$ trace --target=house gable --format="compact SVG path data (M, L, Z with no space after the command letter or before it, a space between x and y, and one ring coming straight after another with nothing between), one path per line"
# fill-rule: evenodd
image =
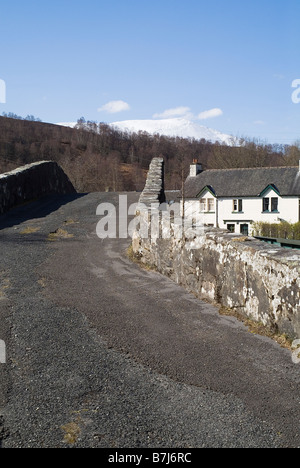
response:
M216 194L213 188L209 185L206 185L196 196L196 198L201 198L206 196L207 195L211 195L215 198L216 198Z
M259 197L265 197L274 195L281 196L281 195L278 189L275 185L276 184L269 184L259 195Z

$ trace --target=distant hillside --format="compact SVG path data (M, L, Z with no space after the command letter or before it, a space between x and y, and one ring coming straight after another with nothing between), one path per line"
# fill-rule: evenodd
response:
M120 152L114 149L107 140L107 136L95 134L94 132L82 129L74 129L58 125L0 117L0 172L2 173L31 162L42 160L52 160L58 162L67 174L77 190L81 192L115 190L142 190L146 175L145 171L136 164L129 164L120 157Z
M160 156L164 157L166 173L165 177L167 189L177 189L181 187L182 177L187 176L190 162L196 158L207 168L273 166L295 163L295 158L300 158L298 152L286 147L276 147L269 145L261 145L254 142L245 142L241 147L234 147L192 138L171 137L163 135L151 135L145 132L131 132L115 128L103 123L98 124L80 119L75 128L39 122L0 117L0 172L5 172L28 163L41 160L52 160L61 165L78 192L105 191L130 191L143 189L147 170L153 157Z

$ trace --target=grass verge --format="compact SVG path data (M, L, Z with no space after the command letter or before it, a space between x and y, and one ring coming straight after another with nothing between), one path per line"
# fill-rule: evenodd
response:
M262 322L257 322L251 319L244 316L236 310L224 307L220 307L219 311L220 315L235 317L235 318L244 323L244 324L248 329L250 333L270 338L276 341L281 347L286 348L290 350L292 349L292 342L293 340L289 338L286 334L279 334L275 331L261 323Z
M149 271L157 271L157 268L154 266L147 263L142 262L141 259L142 258L141 255L134 253L133 249L132 244L127 248L126 252L126 256L130 259L129 260L138 265L143 269Z

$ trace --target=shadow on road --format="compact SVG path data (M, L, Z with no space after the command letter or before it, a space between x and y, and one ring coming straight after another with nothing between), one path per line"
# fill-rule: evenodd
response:
M22 223L28 220L38 218L42 218L57 210L62 206L66 204L76 200L87 195L87 193L71 194L62 195L56 194L48 195L39 199L14 208L8 212L0 216L0 230L2 230Z

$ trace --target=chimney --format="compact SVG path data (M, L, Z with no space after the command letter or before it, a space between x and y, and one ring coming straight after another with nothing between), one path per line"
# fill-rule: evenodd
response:
M190 166L190 177L195 177L203 171L202 166L203 165L199 163L197 159L194 159L192 164Z

